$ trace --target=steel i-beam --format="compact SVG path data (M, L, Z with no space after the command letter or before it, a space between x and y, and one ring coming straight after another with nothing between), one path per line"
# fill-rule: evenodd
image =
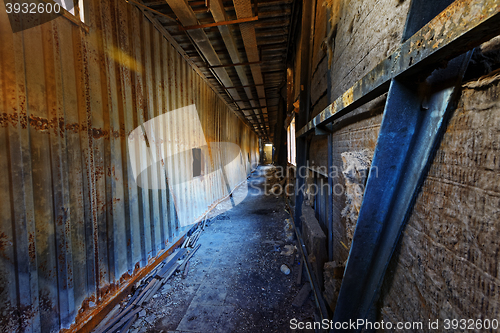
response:
M445 69L436 70L424 80L416 83L415 77L396 77L391 81L376 149L367 182L363 201L360 211L346 268L334 315L333 322L346 322L362 319L375 320L375 307L386 270L404 227L439 142L440 136L446 127L446 119L454 110L459 91L460 84L470 58L470 51L450 61ZM404 37L410 36L446 7L445 1L428 2L424 0L413 0L405 30ZM358 327L352 331L359 332L363 327ZM425 12L418 9L425 5Z

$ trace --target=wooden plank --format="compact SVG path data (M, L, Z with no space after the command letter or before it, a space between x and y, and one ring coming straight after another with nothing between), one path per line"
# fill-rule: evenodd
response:
M174 266L172 266L167 272L166 271L162 277L162 281L166 282L170 277L172 275L178 270L180 266L179 263L176 262Z
M296 307L300 307L303 305L307 298L309 296L312 289L309 283L305 283L297 295L292 303L292 306Z
M191 250L189 254L182 265L181 265L180 269L182 270L186 267L185 266L187 263L198 249L201 247L201 244L198 244L197 247L196 247L192 250Z
M120 310L120 306L121 305L117 304L116 305L106 316L94 329L94 332L101 332L104 326L105 326L111 322Z
M189 244L190 238L191 237L186 236L184 241L181 247L182 248L188 247L187 246L188 242Z
M138 317L138 314L134 314L129 320L123 327L119 332L128 332L129 329L134 322Z
M247 62L231 64L218 65L214 66L208 66L208 68L213 68L230 67L246 66L250 65L261 64L265 61L257 61L255 62ZM242 101L246 101L244 100L239 100Z
M131 306L127 307L114 318L101 328L95 331L94 333L102 333L106 332L110 329L111 329L125 317L133 308L132 304ZM136 309L138 313L142 309L138 308L140 309ZM121 327L123 324L117 327L117 328Z
M154 295L159 288L162 284L161 280L155 278L150 282L152 282L151 286L145 292L141 297L137 299L137 305L141 305L145 302L149 300L152 295Z
M114 332L124 325L134 316L141 311L143 310L140 307L133 310L133 311L125 316L108 331L110 332Z
M253 16L255 17L244 18L233 20L218 22L206 24L180 27L180 30L183 31L189 30L206 28L210 27L221 26L250 22L256 21L258 20L258 16Z
M187 276L189 271L190 263L189 261L188 261L185 266L183 270L183 273L182 276L184 280Z
M180 249L175 253L175 254L166 264L156 275L156 277L162 277L176 262L176 261L180 258L185 254L187 250L184 248Z

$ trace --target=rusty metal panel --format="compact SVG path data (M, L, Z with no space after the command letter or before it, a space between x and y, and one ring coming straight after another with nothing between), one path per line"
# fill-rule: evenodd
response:
M129 135L143 124L184 107L196 110L203 135L193 133L199 121L187 113L179 118L179 136L162 127L156 135L166 140L165 149L199 144L200 140L235 143L240 147L245 175L255 168L259 159L257 135L238 118L139 10L123 1L92 1L85 1L85 22L90 28L88 33L63 16L14 34L5 10L0 11L0 242L0 329L7 332L26 331L43 332L80 328L165 250L169 248L182 232L179 216L187 216L195 222L232 190L233 183L245 180L232 164L225 167L229 183L219 173L210 171L222 168L229 154L210 154L204 169L206 176L204 191L198 192L189 186L180 201L174 198L174 185L192 174L193 156L185 153L174 161L176 172L148 172L147 178L160 186L156 189L139 188L133 173L134 168L143 168L148 157L143 154L136 159L130 159ZM19 16L14 23L23 25ZM143 144L137 140L135 148Z

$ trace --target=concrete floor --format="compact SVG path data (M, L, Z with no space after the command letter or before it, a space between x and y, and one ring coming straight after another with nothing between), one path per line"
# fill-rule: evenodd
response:
M135 322L129 332L291 332L290 320L295 318L301 321L313 321L315 308L310 296L301 308L292 307L292 303L303 284L308 282L303 277L301 284L297 284L297 276L303 265L296 251L291 257L280 253L286 244L296 244L295 240L285 240L285 220L288 216L283 198L265 195L263 190L266 179L265 173L270 167L259 167L248 180L248 195L243 185L233 193L233 203L246 196L243 202L232 208L232 200L227 200L218 206L212 215L227 211L212 218L199 240L200 248L191 260L188 276L184 280L179 274L171 279L145 307L147 312ZM290 274L286 275L280 271L281 264L288 264L292 270Z

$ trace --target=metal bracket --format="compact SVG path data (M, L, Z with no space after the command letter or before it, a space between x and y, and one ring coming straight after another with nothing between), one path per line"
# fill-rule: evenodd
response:
M327 125L319 126L315 127L315 132L313 133L317 136L328 135L332 133L333 131L332 127L334 127L330 124L325 124Z

